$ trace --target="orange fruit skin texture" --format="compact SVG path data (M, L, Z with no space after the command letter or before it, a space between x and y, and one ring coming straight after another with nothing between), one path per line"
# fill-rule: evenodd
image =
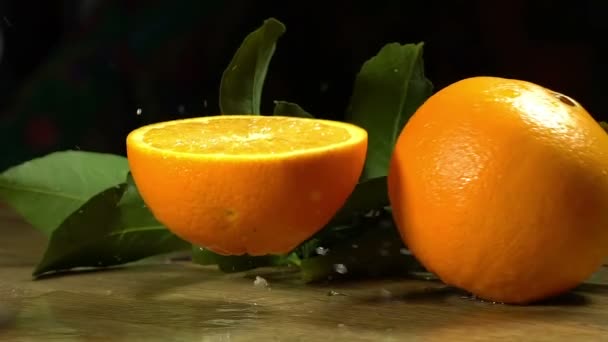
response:
M356 185L362 171L367 148L367 138L357 144L342 146L331 151L309 153L298 156L256 159L189 158L170 153L162 154L138 148L127 139L127 154L133 177L143 199L156 218L178 236L187 241L222 255L253 255L280 254L289 252L322 228L344 204Z
M398 138L391 161L388 179L389 195L396 224L405 243L422 264L447 284L466 290L482 299L513 304L527 304L561 294L575 287L597 270L608 253L608 136L582 106L571 99L535 84L523 81L491 77L472 77L452 84L434 94L419 108L406 125Z

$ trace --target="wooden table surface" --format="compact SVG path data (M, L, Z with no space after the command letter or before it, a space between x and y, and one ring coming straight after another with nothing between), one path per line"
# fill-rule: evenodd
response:
M307 341L457 341L499 340L516 341L608 341L608 269L603 269L577 290L549 303L523 307L488 303L473 300L437 282L405 279L380 280L320 285L304 285L294 281L293 275L283 272L261 271L227 275L215 270L186 263L170 263L159 261L100 272L89 272L32 281L31 273L45 247L46 239L9 211L0 208L0 341ZM261 273L270 283L270 288L255 287L252 279ZM342 295L329 295L332 290Z

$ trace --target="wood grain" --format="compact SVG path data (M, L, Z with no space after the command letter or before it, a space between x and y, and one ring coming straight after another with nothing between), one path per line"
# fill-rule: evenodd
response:
M167 263L160 259L100 272L84 272L67 276L33 280L30 275L45 246L45 239L12 213L0 209L0 341L40 341L44 340L79 341L309 341L394 341L409 340L442 341L500 340L551 341L580 340L599 341L608 339L608 270L604 269L575 291L549 302L531 306L510 306L477 301L437 282L406 279L390 279L318 285L302 285L290 270L259 270L254 272L226 275L215 270L186 263ZM254 287L253 280L256 275L262 275L270 282L270 288ZM334 290L340 295L328 295Z

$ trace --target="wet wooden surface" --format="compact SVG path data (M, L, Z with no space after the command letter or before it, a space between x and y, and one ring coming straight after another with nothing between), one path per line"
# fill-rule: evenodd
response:
M160 261L100 272L89 272L34 281L30 275L45 246L46 240L11 212L0 209L0 341L314 341L463 341L481 340L534 341L608 341L608 270L604 269L575 291L549 303L524 307L485 303L466 298L460 293L436 282L413 280L382 280L313 286L297 284L289 274L263 273L270 283L270 288L257 287L252 284L256 273L226 275L212 269L184 263L167 263ZM331 290L342 295L328 295Z

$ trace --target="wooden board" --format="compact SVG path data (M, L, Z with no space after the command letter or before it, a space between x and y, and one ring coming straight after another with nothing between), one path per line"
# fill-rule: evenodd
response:
M223 274L211 268L205 268L187 263L170 263L159 261L100 272L88 272L34 281L30 275L45 246L45 239L13 214L0 208L0 341L140 341L324 341L399 341L403 340L448 341L496 340L519 341L595 341L608 340L608 270L604 269L575 291L548 303L524 307L487 303L474 300L437 282L405 279L392 279L319 285L300 285L291 273L263 270L241 274ZM261 273L270 284L269 288L253 286L253 278Z

